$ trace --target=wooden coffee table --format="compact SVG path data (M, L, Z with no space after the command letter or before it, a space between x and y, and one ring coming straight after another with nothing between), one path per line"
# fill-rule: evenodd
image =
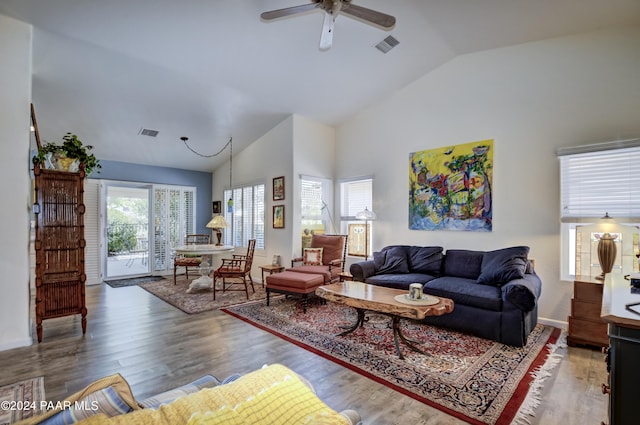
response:
M397 301L395 297L404 297L408 291L389 288L368 284L361 282L350 281L321 286L316 289L316 295L327 300L355 308L358 314L356 322L352 325L345 327L345 331L338 335L345 335L364 325L366 311L381 313L391 317L395 345L397 354L400 359L404 358L400 349L399 340L411 349L422 354L428 355L413 344L417 341L409 340L402 332L399 323L402 318L421 320L428 316L437 316L452 312L454 307L453 301L447 298L429 296L431 305L423 305L419 302L412 302L407 299L403 302Z

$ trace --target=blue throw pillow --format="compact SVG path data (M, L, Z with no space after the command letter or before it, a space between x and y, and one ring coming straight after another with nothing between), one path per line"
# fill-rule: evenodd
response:
M412 273L419 273L428 274L434 276L439 276L442 268L443 252L443 248L436 246L423 247L421 246L410 246L408 252L408 256L409 268Z
M409 273L409 269L406 254L405 247L401 246L393 246L378 252L374 253L374 261L376 268L376 274L396 274Z
M451 249L446 251L444 262L443 271L444 276L458 277L476 280L480 276L482 263L485 252L472 250Z
M518 246L498 250L486 252L483 257L480 275L476 281L481 284L495 285L499 286L512 280L523 278L527 268L528 260L529 247L525 246Z

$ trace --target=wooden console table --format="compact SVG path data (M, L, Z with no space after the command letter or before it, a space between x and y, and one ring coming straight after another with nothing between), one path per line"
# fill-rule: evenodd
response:
M571 314L568 318L568 331L567 342L569 346L580 345L589 345L599 347L605 347L609 345L609 341L607 333L607 325L600 317L602 302L603 286L603 282L589 276L576 276L574 283L574 293L571 302Z

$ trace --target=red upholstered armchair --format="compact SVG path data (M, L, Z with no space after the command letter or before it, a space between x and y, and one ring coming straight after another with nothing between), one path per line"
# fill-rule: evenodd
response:
M339 274L343 272L346 259L347 245L347 235L313 235L311 241L310 248L305 248L303 252L303 256L292 259L292 267L288 270L303 273L320 274L324 276L324 283L327 284L339 281Z

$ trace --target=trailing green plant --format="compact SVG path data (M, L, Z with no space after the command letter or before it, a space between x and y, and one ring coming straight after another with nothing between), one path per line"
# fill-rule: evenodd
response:
M63 143L60 145L50 142L46 143L39 148L37 154L32 158L33 164L44 164L49 153L56 157L63 157L77 159L85 165L85 171L87 175L91 173L93 169L100 169L101 167L98 159L90 152L94 147L91 145L84 145L77 135L68 132L62 137Z

